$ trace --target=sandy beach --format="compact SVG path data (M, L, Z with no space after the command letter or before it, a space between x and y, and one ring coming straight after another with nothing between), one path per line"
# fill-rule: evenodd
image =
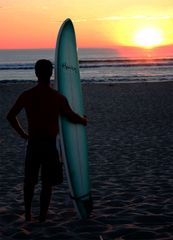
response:
M90 219L83 221L78 219L69 196L66 176L63 184L55 187L48 216L47 222L41 224L36 221L39 211L39 199L40 183L36 189L33 204L33 221L29 223L24 222L23 190L24 160L26 144L14 131L6 120L6 114L19 94L24 90L33 86L33 83L20 84L0 83L0 196L0 239L5 240L19 239L44 240L48 239L55 240L152 240L173 240L173 234L173 82L151 83L143 83L104 85L99 84L83 85L86 112L89 122L87 127L90 171L94 209ZM24 113L19 114L26 126Z

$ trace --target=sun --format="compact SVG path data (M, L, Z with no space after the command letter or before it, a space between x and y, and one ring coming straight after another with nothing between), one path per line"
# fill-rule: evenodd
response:
M159 45L163 42L163 38L161 30L153 27L146 27L136 32L134 36L134 41L136 45L146 48L151 48L155 47Z

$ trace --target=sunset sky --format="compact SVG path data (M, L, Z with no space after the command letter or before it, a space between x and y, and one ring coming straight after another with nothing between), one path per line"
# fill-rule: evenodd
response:
M58 31L63 21L67 18L71 18L74 23L77 39L77 43L78 47L108 47L125 46L151 48L158 46L173 45L173 0L86 0L12 0L0 0L0 49L27 48L54 48Z

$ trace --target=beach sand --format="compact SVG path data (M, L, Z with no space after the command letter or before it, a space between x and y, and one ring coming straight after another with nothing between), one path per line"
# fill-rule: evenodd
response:
M55 187L48 216L47 223L39 224L36 220L39 210L39 200L40 182L37 186L33 202L33 221L29 223L24 222L23 191L23 172L26 143L15 133L6 120L6 114L20 92L34 85L32 84L0 84L0 202L0 239L5 240L15 239L68 240L145 240L156 239L173 240L173 234L173 83L145 83L102 85L98 84L84 85L83 89L85 101L86 114L89 120L87 129L89 148L89 159L94 209L90 218L84 221L78 219L75 212L69 196L66 176L63 184ZM23 112L19 117L26 123Z

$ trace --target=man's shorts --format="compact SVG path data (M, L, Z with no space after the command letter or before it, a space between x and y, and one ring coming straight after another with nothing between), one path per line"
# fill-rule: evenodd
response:
M30 140L29 139L26 153L25 166L25 183L33 184L34 185L38 183L39 174L41 171L41 179L43 184L56 185L58 182L59 155L56 146L56 138L35 138Z

